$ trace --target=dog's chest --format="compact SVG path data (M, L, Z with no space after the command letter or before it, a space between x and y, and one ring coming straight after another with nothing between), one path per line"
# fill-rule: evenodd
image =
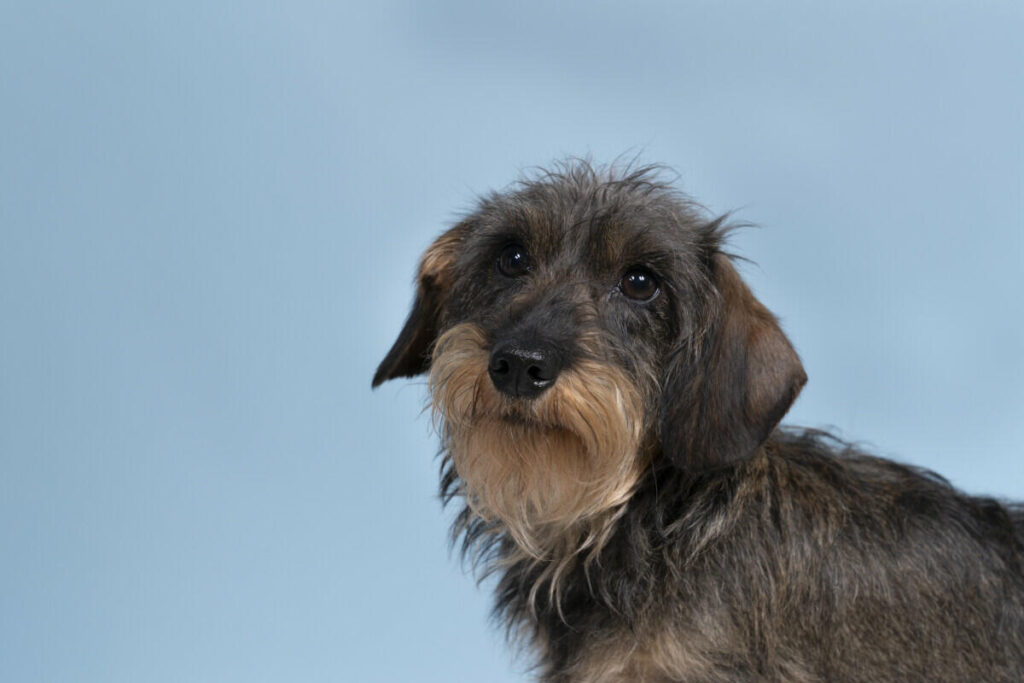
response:
M741 647L735 633L714 622L682 624L665 620L652 629L641 632L626 628L605 632L595 638L580 632L575 653L563 667L549 668L547 683L667 683L754 680L786 681L793 683L817 683L822 679L793 652L778 652L770 663L762 662L760 667L750 657L750 653Z
M608 683L645 682L658 683L674 681L711 680L715 661L708 653L713 651L714 644L709 636L694 628L682 626L667 619L652 619L641 629L624 625L611 626L606 620L601 626L591 622L587 627L570 628L566 631L550 632L540 642L547 664L547 674L544 679L549 683Z
M666 683L670 681L697 680L708 673L708 663L691 644L660 639L641 644L632 635L624 633L620 637L603 639L586 648L577 661L562 677L556 677L550 680L568 683L618 683L637 682Z

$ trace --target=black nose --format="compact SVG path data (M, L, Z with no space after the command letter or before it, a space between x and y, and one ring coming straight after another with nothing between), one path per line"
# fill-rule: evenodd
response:
M489 374L496 388L503 393L514 398L533 398L553 384L561 369L561 364L556 353L536 346L527 347L511 342L497 344L490 355Z

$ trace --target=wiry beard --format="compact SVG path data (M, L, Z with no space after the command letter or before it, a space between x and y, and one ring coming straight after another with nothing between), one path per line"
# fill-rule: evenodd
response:
M552 554L577 552L585 547L600 546L609 532L611 520L633 492L642 471L640 441L643 428L640 397L619 368L584 358L560 374L555 384L533 400L512 399L496 391L488 375L489 354L484 333L477 326L466 323L455 326L439 338L434 351L429 381L434 415L439 424L446 453L455 467L467 505L482 520L501 523L521 550L536 559L551 559ZM571 537L573 548L562 547Z

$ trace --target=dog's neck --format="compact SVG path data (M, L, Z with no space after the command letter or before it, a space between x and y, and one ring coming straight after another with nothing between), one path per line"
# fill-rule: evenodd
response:
M447 504L459 498L464 506L452 525L451 538L482 577L515 567L517 576L530 577L529 598L530 610L535 610L539 598L544 598L544 604L557 605L561 598L563 580L576 568L595 563L616 530L619 521L627 509L632 490L620 502L589 515L566 522L551 522L533 525L510 525L503 520L480 510L467 496L464 482L459 478L451 458L446 455L442 466L441 489L442 500Z

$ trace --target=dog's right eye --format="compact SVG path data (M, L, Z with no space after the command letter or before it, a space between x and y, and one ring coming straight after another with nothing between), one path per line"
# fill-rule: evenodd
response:
M499 256L497 264L500 272L507 277L515 277L520 276L526 273L531 269L531 265L529 257L524 247L515 244L505 247Z
M645 303L653 299L660 291L657 279L647 268L637 267L628 271L620 281L619 287L623 294L634 301Z

